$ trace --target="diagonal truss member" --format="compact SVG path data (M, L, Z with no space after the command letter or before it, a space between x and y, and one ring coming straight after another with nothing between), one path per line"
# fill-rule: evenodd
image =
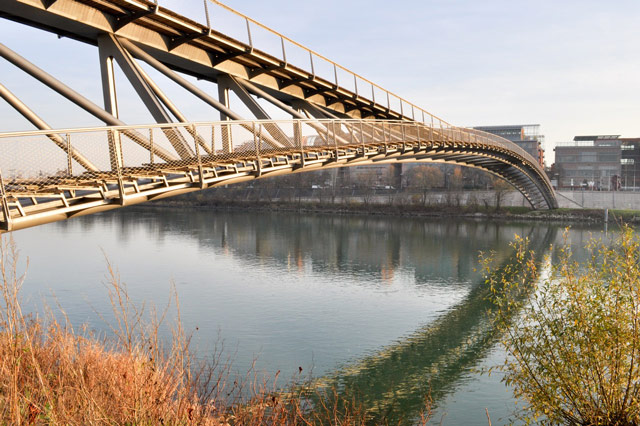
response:
M50 88L66 98L108 125L115 126L125 126L126 124L110 113L101 108L97 105L57 79L16 53L0 42L0 57L2 57ZM160 147L152 145L149 140L138 132L134 130L124 130L123 133L141 146L148 150L152 150L154 154L166 161L172 161L176 159L172 154ZM112 167L117 166L121 168L122 164L112 158Z

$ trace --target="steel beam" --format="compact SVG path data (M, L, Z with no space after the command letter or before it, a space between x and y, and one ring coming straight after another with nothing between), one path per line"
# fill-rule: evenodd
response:
M305 112L306 116L310 118L312 117L318 119L330 119L334 120L347 119L351 119L348 116L344 117L340 117L337 115L323 109L312 104L307 101L295 99L292 102L292 106L296 108ZM348 130L355 143L361 143L360 139L358 135L357 129L354 129L353 125L349 124L345 124L345 126Z
M223 99L227 104L214 98L172 70L128 40L122 38L118 38L121 44L129 53L145 62L167 77L172 80L197 97L220 112L221 120L233 120L246 121L244 118L229 108L228 103L228 90ZM223 150L228 153L232 151L232 136L223 127ZM281 147L278 142L270 138L264 138L265 142L275 147Z
M69 87L13 51L0 42L0 56L60 94L83 109L109 125L116 126L125 126L126 124ZM141 135L135 132L125 132L133 140L140 145L148 149L153 148L148 140ZM154 153L164 160L169 161L175 160L174 155L159 147L153 147Z
M257 77L263 74L268 73L275 70L285 68L286 64L282 63L278 63L278 64L266 66L264 67L258 67L254 69L252 69L249 73L249 79L252 79Z
M155 95L179 122L184 123L190 122L186 118L164 92L153 80L139 64L134 61L132 63L136 68L139 74ZM208 154L212 154L212 150L205 142L203 138L199 135L194 127L186 127L185 129L194 139Z
M247 121L229 108L229 88L222 84L218 84L218 94L220 100L216 100L205 92L195 86L131 43L124 39L120 39L120 41L127 50L146 62L196 96L220 111L220 120L225 121L237 120L242 121ZM177 111L174 114L180 121L182 116L168 99L162 92L160 88L156 86L147 75L146 81L154 92L162 99L166 99L166 105L173 111ZM233 151L232 135L229 131L227 127L222 127L222 134L223 152L228 153ZM275 148L280 148L288 145L270 137L264 136L263 140L268 144ZM141 76L145 78L146 73L140 67L139 71ZM253 131L250 125L244 125L247 130ZM212 152L201 143L200 143L207 151ZM194 135L195 138L200 142L200 138Z
M224 62L229 61L242 56L248 52L244 50L238 50L234 51L225 53L221 53L209 54L211 61L211 66L216 67Z
M83 109L110 125L126 125L124 123L89 100L36 66L14 52L4 45L0 43L0 55L5 59L62 95Z
M343 119L352 119L347 115L340 116L338 112L334 111L332 112L312 104L307 101L295 99L292 101L292 105L297 108L308 111L310 115L317 119L332 119L336 120Z
M130 55L120 44L113 34L105 34L98 37L98 48L105 52L101 55L113 57L117 61L125 75L157 123L170 123L173 121L148 83L144 78L140 69ZM182 159L190 158L194 156L194 152L180 133L169 128L164 130L170 143Z
M130 12L125 16L118 17L113 27L113 31L116 32L122 28L130 23L134 22L139 19L149 15L157 12L158 8L157 4L148 5L148 9L144 10L139 10Z
M144 61L163 74L214 108L221 112L221 119L226 119L222 116L235 120L243 120L245 119L233 111L228 107L188 81L160 62L128 40L119 38L122 46L134 56Z
M312 81L314 78L314 76L311 76L307 77L302 77L281 81L279 84L279 90L283 90L289 87L298 85L303 82Z
M245 88L249 92L268 101L277 107L292 115L293 118L302 119L307 119L308 117L295 110L295 109L276 98L249 81L241 79L236 79L237 83ZM326 123L316 124L311 123L310 126L320 133L321 133L321 125L326 128ZM341 143L349 143L346 139L337 136L337 140Z
M227 103L229 90L233 91L236 95L254 115L258 120L272 120L271 118L262 107L248 92L244 86L240 85L235 77L228 75L219 75L217 79L219 91L221 91L225 94ZM270 133L272 137L284 146L292 146L292 144L288 137L277 124L265 124L264 127Z
M52 128L26 105L3 85L0 82L0 96L12 106L18 112L40 130L52 130ZM96 172L100 170L94 165L83 155L71 146L70 153L75 161L87 170ZM69 148L68 141L57 134L51 133L46 136L55 143L55 144L66 152Z
M176 37L172 38L169 44L169 51L173 50L178 47L186 43L199 39L211 36L211 29L206 29L201 32L198 32L186 34L182 34Z
M246 80L240 79L236 79L237 83L241 85L244 89L253 94L266 100L289 114L294 118L301 119L305 119L306 117L285 103L271 95L254 84Z

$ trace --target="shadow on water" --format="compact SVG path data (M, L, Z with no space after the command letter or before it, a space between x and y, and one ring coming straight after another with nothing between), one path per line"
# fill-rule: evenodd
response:
M425 397L429 395L435 407L442 398L454 390L461 376L482 361L497 341L498 332L491 320L489 311L493 306L490 287L482 280L468 294L464 300L434 321L405 338L402 342L385 348L377 353L349 365L318 381L318 387L333 386L339 388L342 393L357 397L374 415L374 420L384 419L391 424L401 421L410 421L418 416L425 405ZM549 247L556 238L557 228L533 228L528 236L531 242L530 248L536 252L536 261L540 263ZM513 264L514 255L502 259L495 273L500 273L505 266Z
M392 344L352 362L318 380L320 386L335 386L350 395L355 395L377 416L393 423L399 420L411 421L424 406L425 396L430 395L435 405L454 390L463 376L485 359L497 340L497 331L490 320L488 310L492 305L489 288L475 271L479 251L495 250L497 263L502 266L512 264L513 253L509 246L515 233L528 237L539 262L550 245L557 239L558 227L544 225L396 218L325 216L273 213L200 212L195 214L178 210L126 210L118 213L85 218L80 225L86 230L108 223L124 240L138 227L144 227L157 243L178 235L197 242L198 246L212 249L214 253L235 258L248 267L266 261L280 271L285 272L298 269L316 274L341 285L384 286L400 273L411 274L414 289L426 288L427 293L439 286L448 290L459 286L463 299L422 328ZM356 281L347 281L352 276L365 277Z

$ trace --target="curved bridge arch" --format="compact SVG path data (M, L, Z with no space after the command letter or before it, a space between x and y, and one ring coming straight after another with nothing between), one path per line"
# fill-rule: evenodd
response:
M490 134L463 128L438 129L413 122L381 120L270 120L152 125L143 127L127 126L6 133L0 135L0 185L2 192L2 224L4 230L14 230L203 189L255 179L328 168L385 163L434 161L454 163L483 169L502 177L523 193L535 209L557 208L552 187L542 168L528 154L511 142ZM275 146L267 130L274 125L282 130L281 146ZM194 153L179 159L170 153L180 139L183 148Z
M527 153L522 150L515 144L505 139L499 138L493 135L469 129L457 128L453 130L453 140L433 141L411 141L382 145L381 157L374 157L370 159L370 164L383 164L429 162L447 163L482 169L506 180L524 195L534 209L550 209L557 208L557 201L552 187L547 175L537 162Z

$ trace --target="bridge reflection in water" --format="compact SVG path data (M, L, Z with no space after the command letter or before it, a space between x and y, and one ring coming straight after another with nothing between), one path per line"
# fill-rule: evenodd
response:
M491 304L488 290L476 271L478 251L496 250L498 264L507 264L512 261L509 245L515 233L529 237L539 257L557 237L557 227L538 224L517 224L400 218L313 216L279 213L202 213L187 215L178 210L141 211L84 217L78 221L85 232L98 233L101 227L117 238L146 238L152 241L197 241L198 246L216 254L215 260L208 254L199 261L222 265L225 259L234 259L245 272L243 280L251 280L260 275L274 298L260 301L248 311L267 309L264 305L300 294L300 287L312 287L315 278L323 295L319 301L312 289L286 306L268 306L273 311L263 324L252 325L252 332L261 335L265 346L259 363L272 372L315 362L320 384L333 384L355 393L376 413L410 417L420 411L426 394L430 393L436 404L457 388L472 368L482 362L496 342L496 331L486 317ZM236 323L232 312L223 309L222 304L241 305L227 289L232 286L242 288L242 281L221 273L205 281L213 287L220 287L231 300L217 300L200 287L182 288L180 294L185 312L217 318L210 327L224 329ZM400 334L391 334L386 324L403 315L403 301L388 297L399 292L418 301L406 307L407 319ZM364 301L343 302L353 295L353 286L363 286ZM75 222L60 222L57 227L76 228ZM314 315L321 310L330 311L331 319ZM280 281L293 283L290 288L273 282L274 275ZM341 306L354 312L336 312L333 306ZM357 329L353 324L367 323L366 329ZM288 339L282 329L289 330L294 337ZM242 321L252 323L244 310ZM202 319L196 318L193 322L202 326ZM307 318L309 310L314 313L313 318ZM361 303L373 304L362 309ZM138 231L145 228L146 236Z
M320 386L332 385L349 394L357 395L372 412L393 421L414 419L425 406L425 397L430 397L435 405L446 395L454 390L461 375L479 364L497 342L498 332L491 320L489 311L494 306L490 287L480 278L464 300L431 323L408 336L398 343L387 347L372 356L368 356L337 371L332 375L319 382ZM556 237L556 228L532 228L527 236L533 243L530 248L535 251L537 261L541 262L544 254ZM496 269L497 274L505 266L514 264L515 255L502 252L497 255L499 265Z
M61 229L80 226L85 233L108 227L116 239L129 240L138 228L146 228L153 238L164 238L170 235L177 235L197 241L200 246L222 251L229 256L246 262L267 261L283 272L308 268L313 272L328 274L327 281L335 281L355 273L363 273L381 283L392 279L395 273L411 274L417 286L437 281L444 285L475 286L478 275L475 271L479 251L493 250L503 257L510 253L509 245L515 234L539 237L538 233L556 228L534 224L516 224L458 220L386 217L307 215L292 213L254 212L211 212L191 210L186 215L183 209L136 209L122 211L119 215L107 214L80 218L78 225L62 222L55 225Z

